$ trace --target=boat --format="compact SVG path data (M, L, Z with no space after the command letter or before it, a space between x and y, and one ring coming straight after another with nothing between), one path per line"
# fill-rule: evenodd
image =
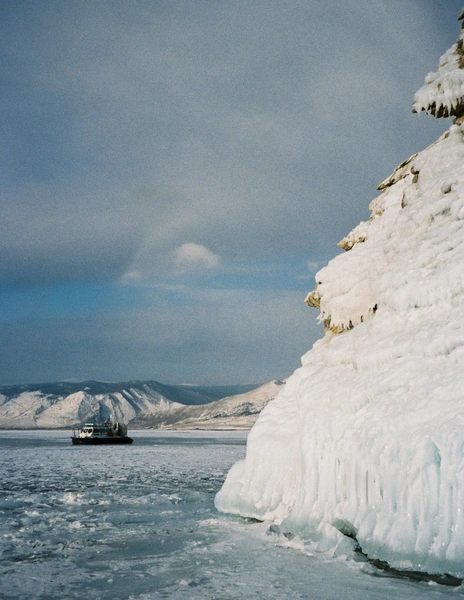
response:
M113 423L108 420L102 424L86 423L81 427L73 430L73 435L71 438L73 445L96 445L119 444L131 444L134 440L127 435L127 426L117 422Z

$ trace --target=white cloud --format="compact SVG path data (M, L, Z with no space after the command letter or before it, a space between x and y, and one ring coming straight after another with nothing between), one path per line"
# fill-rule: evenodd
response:
M175 257L176 265L182 270L212 269L218 266L220 262L220 257L209 250L206 246L194 243L185 243L175 249Z
M143 276L141 272L137 270L133 269L124 273L120 280L122 284L140 284L143 280Z
M272 0L268 2L171 2L43 3L26 0L1 4L0 49L7 60L0 83L3 101L1 158L0 283L36 293L42 286L76 282L77 286L118 282L99 316L95 316L83 337L81 320L72 331L52 319L26 326L9 323L7 348L16 348L15 354L0 356L0 378L18 381L63 378L75 368L86 378L156 377L166 381L228 382L258 380L286 374L313 340L300 323L316 323L316 316L302 301L314 285L314 273L338 251L336 243L369 214L367 208L377 185L404 159L434 141L449 124L411 115L411 102L426 73L436 69L438 57L457 39L461 6L456 0L345 0ZM212 273L221 266L221 284L254 286L259 297L254 301L228 296L215 303L202 299L192 308L188 304L194 285L187 281L187 294L165 287L165 297L155 290L183 281L181 275ZM269 284L298 286L297 273L309 256L307 289L269 300ZM62 293L53 305L60 314L67 314L70 300ZM126 338L121 340L121 321L128 321ZM108 315L119 293L117 315ZM87 352L87 339L93 339L94 353ZM196 292L206 283L198 277ZM132 316L124 317L123 302ZM188 332L190 353L184 349ZM49 354L35 352L47 346ZM166 312L159 316L165 298Z
M127 272L140 271L139 281L153 280L170 272L172 251L186 240L199 240L218 251L225 261L274 261L280 255L332 257L338 241L368 215L367 208L377 185L405 158L436 139L445 126L436 122L436 134L419 127L417 118L410 114L412 98L427 72L436 68L438 56L456 40L459 27L455 17L449 21L450 39L444 40L436 32L436 21L421 3L404 0L348 0L344 3L301 0L270 1L265 11L260 3L192 3L181 0L167 3L42 3L26 2L9 4L0 22L0 43L8 62L0 86L0 94L6 101L2 124L6 136L0 168L2 176L2 219L0 223L0 279L8 284L46 284L51 281L118 280ZM182 264L207 267L210 262L205 256ZM448 10L441 0L434 0L437 15Z
M311 261L308 261L307 264L309 270L311 274L315 274L320 268L320 263Z

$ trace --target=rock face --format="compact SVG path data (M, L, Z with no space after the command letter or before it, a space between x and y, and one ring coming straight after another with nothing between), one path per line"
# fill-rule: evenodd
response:
M247 458L233 467L215 501L218 510L275 522L283 532L298 534L317 551L344 552L353 536L368 557L385 561L398 568L464 576L464 268L464 126L460 117L436 143L405 161L379 186L381 193L371 204L371 219L355 228L341 243L347 252L336 257L316 275L316 288L307 299L309 305L318 307L327 332L302 359L302 366L288 379L284 389L262 412L248 437ZM459 44L445 54L438 76L428 78L427 89L416 94L414 107L441 116L460 113L464 99Z

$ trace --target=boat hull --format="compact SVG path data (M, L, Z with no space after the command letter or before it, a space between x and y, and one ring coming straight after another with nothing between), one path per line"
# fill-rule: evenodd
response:
M72 443L74 445L108 445L131 444L133 441L133 439L127 436L111 436L99 438L95 437L71 437Z

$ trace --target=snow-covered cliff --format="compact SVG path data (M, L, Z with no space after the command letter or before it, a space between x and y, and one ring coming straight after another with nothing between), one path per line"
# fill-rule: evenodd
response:
M302 366L289 378L283 391L264 409L249 436L246 459L233 467L215 501L218 510L275 522L284 531L296 533L322 551L345 552L348 536L356 537L364 553L399 568L464 576L464 87L463 32L458 41L442 58L438 72L427 76L425 86L415 95L414 110L441 116L456 115L454 123L436 143L404 162L380 187L382 194L371 203L371 221L359 224L340 244L345 250L316 275L316 289L306 298L309 305L318 307L327 332L302 359Z
M135 428L157 428L177 430L193 429L214 430L250 430L256 421L259 414L268 403L275 398L286 382L279 380L274 380L245 393L226 397L219 400L198 406L176 406L171 410L154 414L141 415L130 424Z
M273 381L258 387L252 385L218 386L186 386L166 385L155 381L110 383L88 381L79 383L64 382L34 385L0 386L0 429L65 428L79 426L87 421L102 422L109 419L129 424L131 428L208 429L250 429L264 406L277 395L284 383L280 381Z

